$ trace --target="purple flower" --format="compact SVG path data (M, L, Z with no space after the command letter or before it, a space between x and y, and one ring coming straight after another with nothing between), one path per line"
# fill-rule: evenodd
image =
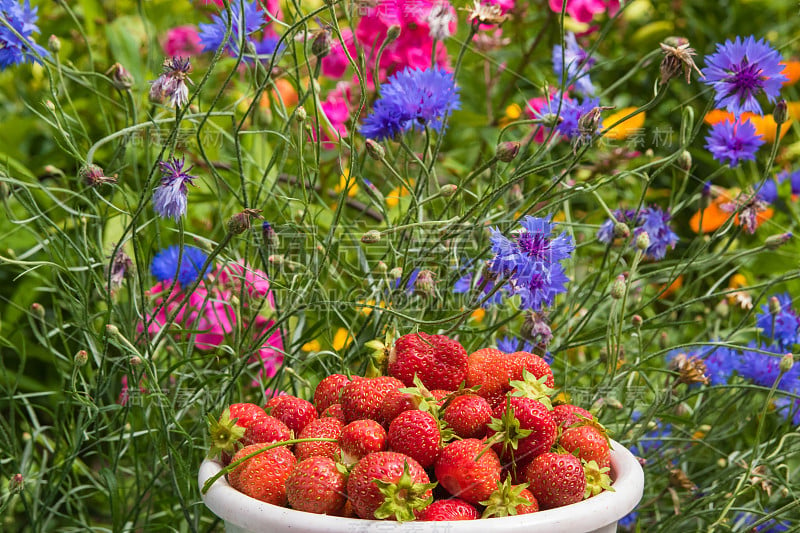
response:
M254 33L264 26L266 22L264 13L258 7L258 1L245 2L242 8L239 0L230 2L230 18L227 10L223 10L220 14L212 16L212 23L204 24L199 24L200 32L200 42L203 46L203 51L215 51L222 47L232 55L238 56L240 52L240 47L242 43L252 42L257 47L250 37ZM227 28L230 19L231 32L226 41L225 37Z
M667 247L674 248L678 240L678 236L674 233L669 225L671 215L666 211L662 211L658 206L654 206L643 209L640 214L641 225L633 231L636 237L643 232L647 233L650 239L650 244L647 248L644 253L649 257L656 260L660 260L665 256Z
M593 58L589 58L586 53L578 44L574 33L568 32L564 36L565 48L558 44L553 47L552 56L553 70L560 81L564 76L564 70L566 67L566 87L574 84L579 92L589 95L594 93L594 88L589 77L588 73L595 61Z
M792 195L800 195L800 170L796 170L792 172L784 171L780 173L776 176L779 184L784 182L787 178L790 182L790 189Z
M49 57L48 52L32 40L32 33L40 33L36 22L38 18L37 12L38 8L31 8L29 0L25 0L24 3L13 0L0 0L0 15L6 24L0 23L0 72L10 66L26 63L41 62L36 56Z
M494 256L489 267L492 272L503 278L509 278L514 293L520 295L522 307L533 310L539 310L545 305L551 305L556 295L567 291L565 285L568 280L561 262L571 256L574 247L571 237L564 232L553 238L554 224L550 222L550 217L545 219L527 216L520 222L523 228L510 239L506 237L497 229L492 229L491 242Z
M665 446L664 438L668 438L672 437L672 426L668 423L664 424L658 420L654 419L651 421L655 422L656 427L643 435L635 444L630 447L630 451L635 455L641 457L648 455L652 452L657 452ZM641 419L641 415L637 410L632 413L632 420L637 422Z
M151 87L149 95L152 101L162 103L168 100L168 105L174 108L187 104L189 92L186 82L192 83L187 74L191 71L191 64L188 58L173 57L164 61L162 74L155 80L151 82Z
M597 240L606 244L611 244L616 236L615 233L615 221L621 223L634 226L639 223L640 216L636 211L632 210L617 209L612 212L614 219L608 218L601 226L597 233Z
M442 130L444 117L452 111L460 107L459 89L455 84L452 73L436 68L421 70L407 68L391 76L387 83L380 86L380 97L375 103L373 112L365 118L361 132L367 139L382 140L394 137L411 129L428 127L438 132Z
M715 104L719 107L723 107L737 115L747 111L762 115L762 109L756 97L763 92L770 102L774 102L787 78L782 74L781 55L764 40L756 40L752 35L743 40L738 36L734 42L728 40L722 44L717 44L716 52L706 58L707 67L703 70L704 82L715 89Z
M765 335L769 337L782 348L785 349L800 342L800 317L796 314L792 308L792 301L791 296L787 293L774 295L781 309L774 316L770 311L768 303L761 306L762 313L756 314L757 326L763 330Z
M800 399L793 398L782 396L775 399L775 410L779 413L794 426L800 426Z
M174 245L160 251L153 259L151 263L151 272L160 282L169 283L176 279L183 287L192 283L201 275L201 270L208 256L199 248L192 246L184 246L182 255L180 246Z
M738 372L743 378L748 379L763 387L771 387L780 376L779 365L782 354L777 346L770 346L758 345L752 340L748 345L748 349L743 350L741 354L741 364ZM782 377L782 382L785 381Z
M732 167L736 167L740 160L754 160L756 152L764 142L763 138L756 134L756 128L748 119L743 122L737 120L736 122L726 121L718 122L711 127L710 134L706 138L707 143L705 147L710 151L715 159L721 163L727 163Z
M188 174L192 167L184 169L184 159L173 158L170 162L163 161L159 163L162 174L161 184L154 190L153 199L153 206L157 214L164 218L172 218L177 222L187 211L187 183L192 185L196 177Z
M774 203L778 198L778 185L774 179L767 178L757 189L756 192L758 199L769 204Z

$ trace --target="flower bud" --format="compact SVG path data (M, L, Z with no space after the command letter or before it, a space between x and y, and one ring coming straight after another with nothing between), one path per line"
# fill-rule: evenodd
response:
M372 229L374 230L369 230L363 234L361 238L361 242L367 244L371 244L376 243L380 241L382 236L380 231Z
M312 43L311 51L318 59L322 59L330 54L331 48L331 36L330 31L324 30L317 35Z
M778 125L785 123L788 119L788 107L786 101L782 98L777 101L777 102L773 111L773 117L775 121Z
M388 273L390 277L391 278L396 280L401 278L402 276L403 269L400 267L396 267L392 269Z
M650 245L650 238L647 232L643 231L636 237L635 244L637 249L643 251L647 250Z
M638 329L641 328L641 327L643 323L643 319L640 315L636 314L631 318L631 322L634 328Z
M396 40L400 36L401 32L401 27L395 24L389 27L387 31L385 40L385 44L389 44Z
M691 169L693 162L691 154L687 150L683 150L677 159L676 162L681 170L688 173Z
M497 159L503 162L507 163L513 161L517 156L519 152L520 148L520 143L515 141L511 142L504 142L498 145L496 149L496 155Z
M367 154L372 158L376 160L383 160L385 156L385 149L380 144L375 141L371 139L367 139L365 143L366 147Z
M277 267L282 267L285 262L284 256L280 254L276 254L268 256L268 261L272 264Z
M304 106L301 105L296 108L296 111L295 118L298 122L302 123L306 121L307 117L307 112L304 107Z
M45 311L42 305L36 302L35 302L31 305L30 309L40 320L44 320L45 316Z
M728 317L730 308L727 299L723 299L715 306L715 312L719 317L724 319Z
M769 236L765 241L765 246L767 249L774 250L778 248L787 242L792 238L793 234L790 232L785 232L787 233L773 235Z
M236 235L241 234L251 228L253 218L263 219L258 209L250 209L248 208L234 215L228 220L227 225L228 231Z
M48 47L53 54L57 54L61 49L61 43L58 37L54 35L51 35L48 40Z
M20 473L15 473L9 481L9 492L13 494L17 494L22 492L24 488L24 476Z
M458 189L457 185L453 184L446 184L441 187L439 192L440 196L444 197L448 197L452 196L456 193Z
M139 367L142 363L142 359L138 356L132 356L129 360L130 365L134 367Z
M110 177L106 176L102 168L94 164L89 164L83 166L79 171L79 176L85 184L91 187L95 187L107 183L116 183L118 179L116 175Z
M74 366L79 368L85 366L88 361L88 354L86 350L79 350L74 357Z
M626 280L624 275L619 275L615 280L612 285L611 292L611 297L615 299L620 299L624 296L625 292L626 284Z
M262 223L262 237L264 244L267 248L274 248L278 246L278 237L276 232L272 226L267 220Z
M772 315L778 315L781 311L781 304L778 298L774 296L769 298L768 305L769 310Z
M621 238L626 238L630 236L630 228L626 223L622 222L617 222L614 226L614 237Z
M433 297L435 293L435 284L434 275L432 271L426 269L420 271L415 281L415 291L427 297Z
M378 272L384 274L388 271L388 267L384 261L378 261L377 267L376 268Z
M793 366L794 362L793 358L793 354L787 352L781 359L779 365L779 370L781 374L785 374L791 370Z
M119 336L120 332L118 327L112 324L107 324L106 327L106 331L109 336Z
M105 74L112 80L112 84L119 90L128 90L134 85L134 79L130 73L119 63L115 63Z

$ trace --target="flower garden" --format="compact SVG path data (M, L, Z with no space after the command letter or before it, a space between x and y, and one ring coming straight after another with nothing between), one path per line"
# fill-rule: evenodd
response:
M436 520L432 501L458 500L460 519L531 513L592 498L608 486L607 460L565 436L581 426L630 450L645 471L644 495L636 508L619 520L618 531L800 531L800 367L792 355L800 341L800 244L795 236L800 216L800 6L788 0L725 2L672 0L198 0L192 1L0 0L0 511L3 531L223 531L224 523L205 506L197 472L206 456L232 463L224 472L233 486L249 439L263 459L273 451L246 431L246 419L273 420L283 427L279 442L309 439L330 455L325 467L351 489L330 492L334 507L307 506L284 488L276 503L311 512L406 522ZM389 433L381 454L407 452L394 479L364 482L388 495L411 474L426 482L409 512L355 501L355 472L368 468L342 443L343 427L363 418ZM461 447L499 462L491 490L470 500L449 482L451 450ZM582 468L574 501L551 495L533 464L558 454ZM427 441L400 442L395 421L426 418L435 430L429 456L415 458ZM542 430L514 410L531 402L550 435L525 457L523 439ZM476 434L452 415L469 397L487 413ZM367 382L383 384L369 415L346 391ZM311 418L339 428L329 435L303 433ZM401 361L409 351L420 358L410 372ZM408 405L386 416L390 396Z

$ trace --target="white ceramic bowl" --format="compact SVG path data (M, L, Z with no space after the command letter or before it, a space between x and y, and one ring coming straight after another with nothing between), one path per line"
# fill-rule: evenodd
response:
M205 505L215 514L224 520L227 533L390 533L509 533L513 532L570 533L612 533L616 531L617 521L633 510L642 497L644 481L643 471L637 459L622 444L612 441L611 463L614 492L607 491L579 503L559 508L518 516L469 521L431 522L416 521L403 523L336 517L297 511L272 505L249 497L232 488L224 477L219 478L203 497ZM214 461L206 460L201 464L198 479L201 488L208 479L220 471L221 465Z

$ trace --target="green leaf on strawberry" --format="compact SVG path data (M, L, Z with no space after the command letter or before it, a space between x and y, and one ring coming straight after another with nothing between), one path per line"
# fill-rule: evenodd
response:
M430 492L438 483L416 483L409 472L408 461L404 461L402 476L396 482L388 482L377 479L373 480L385 498L384 502L374 512L374 516L379 519L395 518L398 522L410 521L415 519L415 510L422 510L433 502L433 498Z
M512 387L511 395L517 397L526 397L540 402L552 411L553 408L550 397L555 390L545 384L549 376L546 375L538 378L526 369L523 369L523 380L515 380L508 382Z
M211 446L208 457L213 458L217 457L223 453L232 454L236 451L236 444L245 434L246 428L236 425L237 418L231 419L229 409L225 409L218 421L211 413L207 413L207 419L209 431L211 439Z

